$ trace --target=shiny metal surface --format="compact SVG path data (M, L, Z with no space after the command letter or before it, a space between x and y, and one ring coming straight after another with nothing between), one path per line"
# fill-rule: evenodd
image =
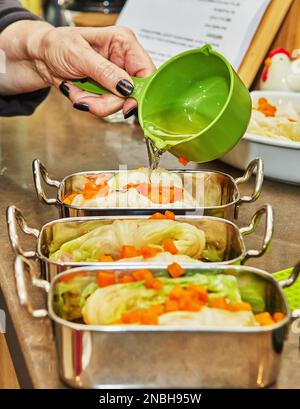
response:
M37 200L32 175L31 165L34 158L39 158L54 175L54 179L62 180L64 176L82 170L117 169L120 164L127 164L131 169L148 165L148 159L143 136L138 126L130 126L122 124L109 124L91 115L74 110L69 100L65 98L56 90L52 90L46 101L39 107L34 115L30 117L0 118L0 247L0 273L1 299L5 301L4 309L15 331L8 330L6 337L18 376L22 370L18 357L23 358L28 375L24 386L28 387L29 382L33 388L62 388L63 386L58 376L58 366L51 322L47 319L33 320L18 302L13 271L13 262L14 254L8 239L6 225L6 207L13 204L22 209L29 225L39 227L57 218L57 208L43 205ZM279 271L296 264L299 259L300 249L300 214L299 209L300 187L265 180L262 192L258 202L245 206L241 206L238 221L239 226L247 225L253 214L263 203L271 203L275 212L274 235L270 251L264 257L250 259L247 264L272 272ZM300 388L299 332L291 331L284 348L280 373L275 388ZM239 178L242 172L218 161L200 165L189 163L186 169L214 169L231 175L235 178ZM168 169L181 168L176 158L167 153L162 156L161 166ZM259 226L257 231L245 238L248 248L254 248L261 239L262 230ZM36 239L26 235L21 237L22 249L33 250ZM253 176L252 180L239 186L241 195L247 195L252 192ZM32 294L32 301L39 307L41 293ZM19 379L23 386L21 375Z
M103 224L107 225L118 219L129 219L136 218L136 216L111 216L61 219L50 222L43 226L40 231L30 228L27 224L20 210L14 206L10 206L7 211L7 221L9 237L16 255L21 255L29 259L34 259L39 260L41 269L41 276L51 281L55 276L68 268L79 266L86 266L97 265L99 268L110 263L96 262L55 262L49 259L49 247L53 239L54 231L58 226L66 232L68 231L68 239L77 238L79 228L89 231L89 224L93 226L96 221L99 226ZM273 233L273 211L271 205L265 205L258 210L253 216L250 225L240 229L233 223L228 220L206 216L184 216L178 215L176 219L178 221L192 224L205 232L207 244L216 243L217 247L221 252L223 260L214 264L239 264L252 257L257 257L261 256L266 252L270 245ZM265 230L262 247L259 250L247 249L243 237L254 232L258 226L263 215L265 215ZM17 223L24 234L33 234L37 238L35 251L25 251L21 248L20 241L18 234ZM147 219L147 216L139 216L140 219ZM147 260L147 265L152 264Z
M89 326L66 321L58 317L54 312L52 306L53 287L61 276L56 276L49 287L47 281L43 280L33 283L48 292L48 315L55 322L54 330L61 378L68 385L79 388L130 387L206 387L210 388L219 387L262 388L273 384L276 380L280 366L280 359L287 333L291 315L280 285L267 272L244 266L201 266L188 269L189 272L211 272L235 275L239 284L246 274L250 286L253 279L260 286L268 311L282 311L286 316L284 320L269 327L225 328L186 329L172 326L161 327L155 326ZM21 303L26 306L23 299L30 300L26 289L25 280L26 272L24 268L27 262L18 255L15 264L15 274L19 281L18 292ZM289 283L284 282L284 286L293 284L300 272L300 263L295 269ZM132 266L114 267L116 274L120 270L129 272L133 270ZM97 273L97 267L88 267L84 269L92 275ZM63 276L82 271L81 267L67 271ZM37 312L31 310L31 305L27 304L28 312L36 318ZM156 266L152 271L162 270L164 266ZM103 269L112 269L111 265Z
M170 170L183 178L191 174L192 184L195 184L198 176L209 176L214 179L218 189L220 192L217 203L212 204L205 204L193 209L183 209L169 207L177 214L187 214L193 212L203 215L224 218L230 220L237 219L239 208L243 203L250 203L256 201L261 193L264 177L264 168L262 160L256 157L249 165L242 177L235 179L225 173L213 171L187 170ZM65 204L62 199L68 194L73 192L72 186L76 183L76 179L90 174L112 173L116 174L120 172L119 170L81 172L73 174L64 178L61 182L50 178L47 170L40 160L36 159L32 163L34 181L38 199L43 203L50 205L56 205L59 211L60 217L100 216L107 215L130 214L137 215L151 214L162 209L153 207L148 209L138 208L95 208L81 207ZM247 182L256 170L256 176L254 188L252 195L241 196L239 189L239 185ZM56 188L56 198L49 198L44 189L43 183L47 186ZM204 182L204 198L209 196L209 190L211 187Z

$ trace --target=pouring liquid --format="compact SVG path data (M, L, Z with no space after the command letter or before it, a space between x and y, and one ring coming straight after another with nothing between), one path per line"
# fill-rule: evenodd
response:
M149 138L145 137L146 144L147 148L149 162L149 166L151 170L154 170L158 168L160 160L161 157L164 152L164 150L160 149L158 149L153 141Z
M149 159L149 164L151 169L156 169L159 164L160 158L165 151L189 138L199 134L199 132L208 126L211 120L193 109L187 107L174 107L152 114L144 119L144 129L148 153Z

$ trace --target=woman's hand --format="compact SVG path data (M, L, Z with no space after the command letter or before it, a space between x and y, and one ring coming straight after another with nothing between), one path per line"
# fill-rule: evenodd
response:
M76 108L87 111L99 116L105 116L122 109L127 117L137 105L133 99L124 99L132 94L133 86L130 75L141 77L150 75L155 69L151 59L138 42L134 34L128 29L115 26L104 28L54 28L47 23L31 21L19 21L6 28L0 36L0 47L5 51L7 58L7 84L0 87L6 94L13 93L29 92L50 85L54 85L70 98ZM83 91L71 84L71 79L90 77L115 94L96 95Z

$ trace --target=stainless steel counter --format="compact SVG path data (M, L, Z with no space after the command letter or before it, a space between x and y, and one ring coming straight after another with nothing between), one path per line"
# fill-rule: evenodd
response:
M57 179L77 171L86 170L109 169L128 164L129 169L147 164L146 148L139 127L116 124L108 124L88 114L73 110L70 103L54 90L48 98L31 118L0 118L0 194L1 198L0 209L1 224L0 235L0 282L2 297L9 319L8 331L6 335L21 385L39 388L63 388L57 373L55 351L50 322L46 319L36 320L29 317L24 309L20 308L16 295L12 266L13 256L7 237L5 221L5 210L8 205L14 204L22 210L31 226L37 227L58 216L55 208L44 206L37 201L32 180L31 162L35 157L42 160L53 177ZM300 188L270 181L265 181L262 195L258 202L241 208L239 225L247 224L255 210L263 203L268 202L273 205L275 212L275 234L271 250L265 257L249 264L274 272L293 265L300 259ZM300 360L299 335L291 333L283 355L282 368L276 388L300 388ZM237 176L242 173L219 162L215 162L201 167L218 169ZM160 164L165 167L179 167L178 160L167 153ZM253 247L259 239L259 232L247 241ZM23 246L32 249L32 243L27 238ZM250 182L242 191L251 191ZM37 304L42 301L37 293L35 299ZM190 168L197 166L191 163Z

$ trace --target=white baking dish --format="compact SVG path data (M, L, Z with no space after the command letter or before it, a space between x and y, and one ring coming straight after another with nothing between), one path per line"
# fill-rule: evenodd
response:
M224 162L241 169L245 169L250 160L258 156L263 159L265 168L265 176L277 180L289 183L300 185L300 142L297 142L285 140L273 139L249 133L246 133L242 140L228 153L220 159ZM253 91L250 96L254 102L259 98L263 97L268 99L271 103L277 105L281 103L290 101L300 107L300 93L281 92L269 91Z

